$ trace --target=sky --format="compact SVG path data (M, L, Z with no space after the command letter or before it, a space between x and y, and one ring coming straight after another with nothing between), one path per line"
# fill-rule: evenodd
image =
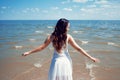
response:
M65 18L73 20L120 20L120 0L0 0L0 20L58 20L60 18Z

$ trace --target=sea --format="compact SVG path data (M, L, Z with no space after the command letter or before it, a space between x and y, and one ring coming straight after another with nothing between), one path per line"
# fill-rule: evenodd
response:
M34 53L30 55L26 56L23 57L22 54L27 51L34 49L41 45L44 42L48 35L50 35L54 30L54 26L56 25L57 21L58 20L0 20L0 80L47 80L47 75L54 50L51 43L46 49L45 49L40 52ZM75 40L78 45L82 48L89 54L94 57L98 58L100 61L99 63L95 63L93 62L85 56L77 51L70 45L69 46L69 52L73 61L73 79L76 80L120 80L120 20L70 20L70 29L68 32ZM43 67L46 66L47 64L47 67Z

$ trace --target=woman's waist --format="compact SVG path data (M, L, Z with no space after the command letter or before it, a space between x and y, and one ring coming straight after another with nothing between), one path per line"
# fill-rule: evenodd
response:
M53 57L57 57L55 58L62 57L66 57L66 54L63 52L59 53L55 51L53 55Z

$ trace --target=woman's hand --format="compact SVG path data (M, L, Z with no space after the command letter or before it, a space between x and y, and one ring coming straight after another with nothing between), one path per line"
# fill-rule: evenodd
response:
M22 56L26 56L30 54L30 51L23 53Z
M99 63L101 61L98 59L93 57L91 58L93 62L95 62Z

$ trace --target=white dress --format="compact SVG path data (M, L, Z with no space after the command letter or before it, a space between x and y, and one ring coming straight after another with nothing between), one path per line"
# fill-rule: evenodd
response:
M72 61L68 51L68 44L67 44L65 49L63 49L61 53L58 53L54 48L54 52L52 60L50 67L48 76L48 80L73 80L72 75Z

